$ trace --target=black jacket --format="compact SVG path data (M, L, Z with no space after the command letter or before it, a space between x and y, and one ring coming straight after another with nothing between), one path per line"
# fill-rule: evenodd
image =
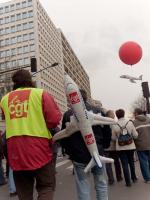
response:
M65 153L68 154L71 160L81 163L85 163L86 164L90 161L91 157L91 156L87 148L80 132L80 130L69 137L61 140L61 144L64 149L65 149ZM103 155L104 136L104 134L109 138L109 142L110 142L111 136L111 130L109 126L107 125L103 126L97 125L92 127L95 137L99 153L99 154ZM64 114L62 124L62 129L65 129L65 123L70 121L70 116L72 116L73 115L72 110L69 110ZM94 114L101 113L101 112L99 109L86 103L86 106L87 110L92 110Z

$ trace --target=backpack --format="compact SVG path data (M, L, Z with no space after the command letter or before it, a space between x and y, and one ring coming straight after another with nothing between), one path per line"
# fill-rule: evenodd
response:
M122 127L118 124L117 124L121 130L120 135L118 137L118 144L119 146L123 146L130 145L132 142L133 144L133 137L132 136L128 131L126 127L128 123L130 120L124 125L126 126ZM124 135L125 130L126 132Z

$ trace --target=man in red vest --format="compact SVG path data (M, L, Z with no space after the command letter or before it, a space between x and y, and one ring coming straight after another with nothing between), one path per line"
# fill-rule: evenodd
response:
M61 118L61 113L59 109L52 96L42 89L35 88L29 71L21 69L14 73L12 80L14 84L14 90L10 92L3 97L1 101L1 106L5 116L6 126L6 134L8 150L8 157L10 166L13 170L15 183L18 195L20 200L33 200L33 193L34 183L36 179L36 187L38 194L38 200L52 200L55 187L55 171L53 161L53 155L51 142L52 136L49 130L56 127L59 123Z

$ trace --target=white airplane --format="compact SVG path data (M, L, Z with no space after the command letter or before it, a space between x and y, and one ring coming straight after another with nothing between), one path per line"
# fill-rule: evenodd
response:
M66 94L70 104L70 106L74 114L70 122L66 123L66 129L63 130L55 134L53 138L54 141L58 140L65 137L68 137L74 133L78 130L80 130L81 134L88 149L91 155L91 160L84 170L84 172L88 172L95 164L101 168L102 166L102 162L107 163L112 163L114 159L104 157L99 155L95 138L92 128L92 125L101 124L116 124L115 120L111 118L105 117L103 117L97 114L92 113L87 111L78 87L74 81L67 75L65 75L65 88Z
M136 80L141 80L142 82L142 75L141 75L138 77L134 77L127 75L121 75L120 78L129 79L130 82L135 83L136 83Z

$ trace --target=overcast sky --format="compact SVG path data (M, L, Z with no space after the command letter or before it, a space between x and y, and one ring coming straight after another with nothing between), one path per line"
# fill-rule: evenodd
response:
M136 76L143 74L143 81L150 81L150 10L150 0L41 0L42 4L47 11L51 19L57 28L61 28L90 78L92 97L102 101L104 107L111 109L116 109L121 108L130 109L132 102L138 97L141 92L141 81L136 84L131 83L127 80L118 78L120 75L125 74ZM132 67L128 66L121 62L118 56L118 49L125 41L136 41L142 48L143 52L143 56L140 62Z

